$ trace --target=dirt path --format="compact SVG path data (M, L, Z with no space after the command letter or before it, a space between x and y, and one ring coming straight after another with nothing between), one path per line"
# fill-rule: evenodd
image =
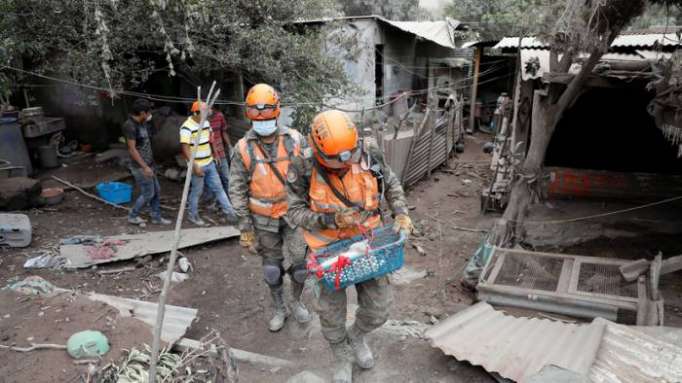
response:
M479 194L489 174L489 157L481 152L482 138L468 137L467 152L411 189L408 196L412 216L419 232L410 242L424 250L421 256L413 246L407 246L406 268L412 271L426 272L426 276L404 285L394 284L395 301L389 326L371 335L370 342L377 355L377 367L370 371L356 371L355 381L360 383L379 382L403 383L412 382L490 382L494 381L480 368L457 362L412 335L413 326L424 327L471 304L472 295L462 290L458 282L465 264L480 242L482 233L457 230L453 225L475 229L488 229L496 216L481 216ZM331 355L321 335L317 318L306 327L289 322L283 331L274 335L267 331L266 323L271 311L269 294L261 276L260 259L242 250L234 239L184 251L196 268L189 280L174 286L170 298L171 304L197 308L200 315L186 336L197 339L215 328L234 347L289 359L297 363L293 369L272 369L240 364L240 377L243 382L281 382L303 370L310 370L328 379ZM34 255L42 248L56 245L60 238L78 234L115 234L159 230L152 226L142 229L127 226L124 212L109 208L70 191L65 202L53 210L35 210L28 212L34 226L34 242L31 248L22 250L0 249L0 285L5 285L10 278L38 274L58 286L146 300L157 300L160 280L154 275L162 271L163 256L146 259L136 270L119 274L100 275L97 271L139 264L131 262L75 272L46 270L29 272L21 267L27 256ZM678 277L664 277L662 288L668 304L668 323L679 324L681 290ZM633 247L633 254L644 248L660 245L644 239L642 243L634 241L612 241L559 250L601 256L616 243ZM163 199L166 205L177 206L180 184L162 181ZM306 289L305 300L310 303L311 293Z

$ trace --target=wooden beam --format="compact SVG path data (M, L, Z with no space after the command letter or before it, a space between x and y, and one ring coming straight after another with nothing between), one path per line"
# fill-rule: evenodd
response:
M476 46L474 54L474 64L473 83L471 91L470 106L470 112L469 131L473 133L475 126L476 102L478 89L478 85L480 69L480 65L482 53L482 48Z
M585 86L595 88L629 88L633 87L632 83L621 81L611 78L594 74L593 74L588 77ZM543 81L552 84L568 85L576 75L569 73L545 73L543 76ZM634 83L638 86L640 83Z

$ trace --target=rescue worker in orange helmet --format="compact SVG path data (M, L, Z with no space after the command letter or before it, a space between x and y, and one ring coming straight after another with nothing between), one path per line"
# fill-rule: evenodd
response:
M346 113L334 110L319 113L314 119L308 139L313 155L293 158L288 175L289 220L303 229L305 240L312 251L318 250L334 242L361 234L360 225L367 231L382 226L381 203L384 198L395 216L393 229L410 234L413 229L402 187L398 179L386 163L382 153L376 144L359 138L357 129ZM352 360L363 369L373 368L374 358L365 340L365 334L385 324L393 296L386 276L354 285L358 295L359 307L356 312L356 320L350 329L346 329L347 298L345 290L331 291L316 283L315 291L315 308L319 315L323 335L330 344L335 357L334 383L352 383Z
M230 198L239 218L240 244L261 256L264 281L269 286L274 305L274 314L269 323L269 331L279 331L284 325L289 313L284 300L283 279L288 272L291 280L294 301L291 306L295 319L301 323L309 322L313 317L300 300L307 275L305 263L306 246L299 229L287 218L287 207L286 178L291 160L310 150L304 137L295 130L279 125L280 101L278 93L269 85L257 84L248 91L245 104L247 118L251 121L252 127L236 145L233 155L229 189Z

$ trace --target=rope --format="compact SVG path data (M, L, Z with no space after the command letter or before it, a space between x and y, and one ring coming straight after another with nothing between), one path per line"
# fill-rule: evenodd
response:
M639 210L645 209L651 207L662 205L677 201L682 200L682 195L677 197L670 198L660 201L646 204L630 208L617 210L615 211L587 216L575 218L559 220L533 221L524 221L525 223L544 224L559 224L576 222L583 221L617 215Z

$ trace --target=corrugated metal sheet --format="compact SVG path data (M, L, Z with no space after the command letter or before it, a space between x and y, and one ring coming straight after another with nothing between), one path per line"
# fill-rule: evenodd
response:
M367 19L374 19L393 26L401 30L430 41L447 48L455 48L452 31L467 28L467 26L458 21L451 19L440 21L393 21L377 15L369 15L367 16L355 16L317 19L311 20L302 20L295 22L298 24L316 24L343 21L349 21Z
M155 324L158 305L157 303L148 302L94 293L91 293L87 295L91 300L98 301L108 304L118 309L121 316L126 317L131 317L140 320L152 328ZM173 344L182 338L196 317L198 309L188 308L170 305L166 305L164 319L161 336L161 339L169 344Z
M440 348L447 354L483 367L490 372L496 372L506 378L522 383L537 373L548 363L582 374L587 374L597 352L604 328L603 324L584 326L541 319L516 318L495 310L489 304L481 302L441 322L426 332L426 338L430 340L432 346Z
M646 47L650 48L655 45L670 46L681 46L674 33L649 33L647 34L622 34L615 39L611 46L613 48L636 47ZM522 40L521 48L530 49L545 49L549 48L549 44L545 43L534 37L527 37ZM505 37L496 45L492 48L499 49L511 49L518 48L519 44L519 37Z
M479 303L441 322L427 331L425 335L432 345L441 349L447 354L483 367L490 372L497 372L503 377L523 383L536 374L546 365L553 364L562 368L586 375L595 383L663 383L682 382L682 349L649 331L639 331L637 327L621 325L599 318L588 324L576 324L532 318L516 318L495 310L487 303Z
M595 383L643 383L682 382L682 348L640 331L635 327L620 325L598 318L592 323L606 323L605 331L599 351L589 374L590 379Z
M454 49L455 45L452 36L452 29L447 21L393 21L382 18L378 18L382 21L404 31L435 43L444 47Z

